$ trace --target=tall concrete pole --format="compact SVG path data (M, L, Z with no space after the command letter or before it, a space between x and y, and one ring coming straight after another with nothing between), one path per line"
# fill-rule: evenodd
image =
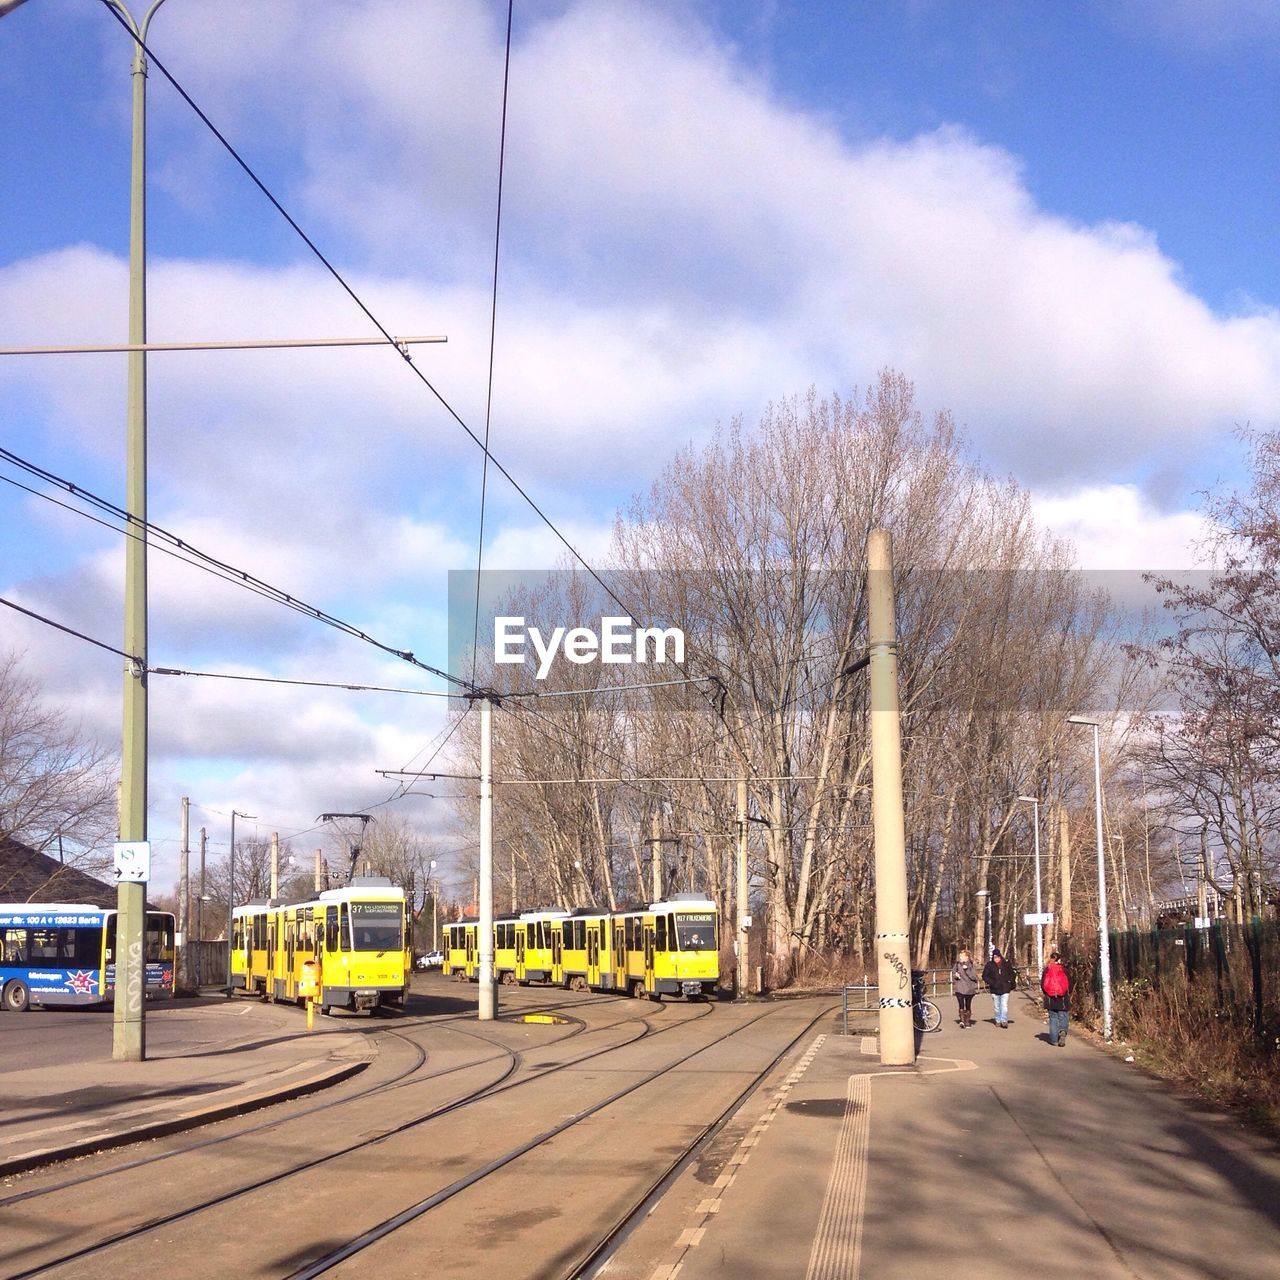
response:
M313 877L314 891L317 895L325 888L323 876L323 856L321 848L317 848L314 853L314 873Z
M139 350L128 355L126 458L126 506L131 518L125 550L125 593L124 650L129 654L124 673L119 839L124 843L147 840L147 636L146 429L146 352ZM145 1060L145 883L121 881L117 893L117 935L113 1021L113 1059L119 1062ZM140 44L135 46L132 71L132 127L130 204L129 341L132 346L146 344L146 230L145 207L146 62ZM154 0L139 29L121 0L111 0L112 7L125 18L130 28L144 40L151 19L164 0Z
M901 769L900 719L897 678L895 603L893 593L891 536L887 529L871 529L868 539L868 607L873 813L876 884L876 941L879 1000L880 1061L884 1065L911 1065L916 1058L912 1013L911 970L905 848L905 827Z
M188 797L181 797L181 829L178 896L178 911L177 930L180 948L175 976L175 988L190 985L188 932L190 927L189 882L189 817L190 803Z
M277 832L272 832L270 844L270 877L269 898L275 900L279 895L279 838Z
M740 1000L745 999L748 993L749 975L749 948L748 915L749 907L747 869L748 827L748 793L747 780L741 777L737 784L737 837L736 892L737 944L736 997Z
M490 697L482 696L480 700L481 720L480 803L479 835L480 845L480 868L478 892L478 913L479 983L478 1016L481 1021L494 1020L497 1012L496 990L493 979L494 969L492 813L492 703Z

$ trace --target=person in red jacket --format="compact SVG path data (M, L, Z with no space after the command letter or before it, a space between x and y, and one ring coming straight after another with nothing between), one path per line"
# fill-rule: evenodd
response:
M1049 1022L1048 1042L1055 1046L1065 1046L1068 1027L1068 1010L1070 983L1067 973L1061 963L1060 952L1051 951L1048 962L1042 975L1041 985Z

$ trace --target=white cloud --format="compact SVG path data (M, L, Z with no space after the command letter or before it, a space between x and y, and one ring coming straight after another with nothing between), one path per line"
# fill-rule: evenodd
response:
M1119 570L1173 572L1209 567L1204 547L1214 528L1201 514L1189 511L1159 512L1134 484L1114 484L1089 487L1059 496L1034 498L1033 509L1037 522L1074 544L1078 566L1086 570Z

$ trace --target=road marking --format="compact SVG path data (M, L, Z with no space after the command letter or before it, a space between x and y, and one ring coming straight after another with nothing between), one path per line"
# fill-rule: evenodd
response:
M856 1075L848 1079L845 1113L805 1280L850 1280L859 1274L868 1159L870 1120L870 1075Z
M805 1280L857 1280L860 1270L866 1190L867 1186L870 1124L871 1080L878 1077L902 1078L902 1072L873 1072L849 1077L845 1113ZM972 1060L924 1057L918 1060L949 1064L915 1071L916 1076L978 1069Z
M775 1091L763 1114L743 1137L713 1185L716 1195L701 1201L691 1214L682 1233L675 1242L671 1254L650 1274L650 1280L675 1280L690 1249L697 1246L703 1238L708 1218L720 1210L722 1193L732 1185L740 1169L750 1157L750 1148L758 1142L795 1084L802 1078L827 1037L822 1034L817 1036L795 1068Z

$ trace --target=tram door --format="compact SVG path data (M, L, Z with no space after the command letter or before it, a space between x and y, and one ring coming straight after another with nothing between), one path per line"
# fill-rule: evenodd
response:
M587 952L587 980L589 985L594 986L599 985L599 959L600 955L599 936L596 925L592 923L587 926L586 948Z
M655 945L654 926L652 922L646 921L643 927L644 975L645 989L651 993L654 989L654 965Z
M465 971L468 976L472 975L474 971L476 944L476 932L470 928L465 931Z
M276 984L277 925L274 918L269 918L267 923L266 954L264 992L268 999L274 1001L276 993Z
M515 975L518 981L523 981L526 976L526 933L528 927L525 922L517 922L515 926Z
M551 936L551 981L560 984L563 980L563 965L562 948L563 942L562 925L552 922L548 922L548 926ZM571 921L569 928L574 927Z
M625 991L628 987L626 968L625 930L624 921L619 920L614 922L614 986Z

